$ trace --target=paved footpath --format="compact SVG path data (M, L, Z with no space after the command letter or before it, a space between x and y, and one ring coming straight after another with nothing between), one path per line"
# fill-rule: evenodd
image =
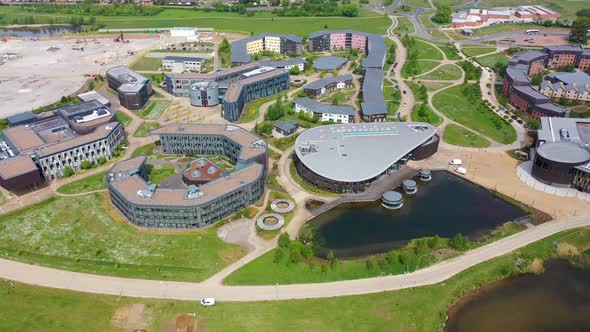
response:
M102 294L121 296L185 300L197 300L204 297L213 297L222 301L252 301L318 298L364 294L408 288L439 283L476 264L502 255L543 238L567 229L590 225L590 217L580 217L566 220L549 222L473 250L457 257L415 272L406 274L373 278L313 284L254 286L225 286L221 285L119 278L64 271L0 259L0 277L25 283L48 287Z

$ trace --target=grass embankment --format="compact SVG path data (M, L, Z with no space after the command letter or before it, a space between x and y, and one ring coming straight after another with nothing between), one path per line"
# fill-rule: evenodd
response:
M433 98L433 104L436 109L444 114L449 118L475 131L499 142L505 144L511 143L515 141L517 137L515 129L507 122L492 111L488 109L481 99L481 93L478 85L472 84L464 84L449 88L437 93Z
M146 137L150 135L151 130L155 129L160 127L160 124L156 122L143 122L137 129L133 135L135 137Z
M241 117L238 123L247 123L255 120L259 117L260 107L264 104L282 98L285 93L274 95L256 100L247 104L242 112Z
M410 36L405 36L400 39L406 48L408 53L408 57L406 62L401 70L402 77L407 78L423 74L433 69L441 63L438 61L443 59L442 53L436 48L428 43L422 41Z
M120 111L116 113L116 119L125 127L129 125L132 121L132 118L126 114Z
M488 47L467 47L461 49L464 54L469 57L472 57L481 55L494 52L496 51L496 48Z
M500 53L496 53L484 56L475 58L474 60L484 67L487 67L494 68L496 65L498 63L504 67L508 64L509 60L507 57Z
M462 70L458 66L450 64L446 64L441 66L435 70L427 74L416 77L415 79L420 80L451 80L449 81L461 79L462 75Z
M61 186L56 190L60 193L67 194L76 194L104 189L108 188L107 187L106 175L109 171L105 171L81 179Z
M414 108L411 113L411 117L412 121L423 122L429 123L435 126L437 126L442 123L442 118L431 109L428 105L424 104L417 104Z
M111 325L117 309L125 308L134 303L144 303L149 310L147 330L162 330L165 324L174 321L177 314L195 312L199 326L218 331L255 331L304 330L340 331L353 329L367 331L439 331L445 323L447 309L462 296L484 285L518 273L522 273L524 269L514 266L518 257L526 260L521 266L526 266L536 258L557 257L554 242L560 244L569 243L581 252L590 247L590 229L583 228L556 234L511 253L477 265L443 282L435 285L363 295L319 299L251 302L219 302L213 307L205 308L195 301L170 301L107 296L52 289L0 280L0 293L2 297L0 304L0 330L13 331L100 331L117 330ZM584 259L575 257L575 262Z
M453 84L449 82L424 82L422 83L427 89L427 91L435 91L449 86Z
M0 217L0 254L7 258L67 270L125 277L170 280L197 281L203 280L244 254L241 247L224 243L217 236L215 227L178 234L154 233L147 231L141 231L129 225L113 208L106 193L95 193L76 197L54 197L26 208L9 213Z
M460 146L482 148L488 147L491 145L490 141L485 138L480 136L473 132L465 129L457 125L453 124L448 124L445 128L443 135L443 141L450 144Z
M394 33L399 34L411 33L415 32L415 28L413 24L408 18L404 17L396 17L398 24L394 30L393 31Z

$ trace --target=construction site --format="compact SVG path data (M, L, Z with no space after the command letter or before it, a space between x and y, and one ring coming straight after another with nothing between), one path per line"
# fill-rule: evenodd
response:
M62 97L75 93L84 83L89 75L103 73L108 68L119 65L126 65L144 50L156 49L164 42L159 35L135 34L129 36L121 34L106 35L78 37L32 38L10 38L3 40L0 44L0 98L3 102L0 111L1 118L27 111L56 102Z

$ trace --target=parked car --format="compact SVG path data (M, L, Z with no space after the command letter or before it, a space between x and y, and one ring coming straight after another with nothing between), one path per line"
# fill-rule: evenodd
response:
M215 299L213 298L203 298L200 303L204 306L206 307L215 305Z
M517 116L515 115L511 115L510 118L514 120L517 120Z
M526 123L524 123L523 126L525 128L529 128L529 125Z
M519 124L523 124L525 122L523 120L519 119L517 120L516 120Z
M487 93L488 96L491 96L491 92L489 90Z
M403 90L403 94L407 94L407 91L405 90Z
M406 107L407 105L407 103L405 101L403 104L403 107Z
M460 159L453 159L448 163L451 165L462 165L462 160Z
M458 167L454 169L454 171L460 174L465 175L467 171L465 168L461 167Z

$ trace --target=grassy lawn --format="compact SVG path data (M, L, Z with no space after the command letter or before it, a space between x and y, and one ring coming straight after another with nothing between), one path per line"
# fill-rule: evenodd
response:
M411 117L412 121L423 122L429 123L437 127L442 122L442 118L428 107L427 105L421 106L423 105L416 105L411 113Z
M451 119L475 131L499 142L506 144L516 141L516 133L513 127L493 112L484 108L482 99L469 100L464 94L464 85L458 85L438 92L433 98L433 104L436 109L444 114ZM478 101L480 104L473 104Z
M144 107L144 108L137 112L137 115L144 119L149 120L154 120L159 118L164 111L170 106L171 102L167 100L150 100Z
M435 47L429 44L430 43L423 42L419 40L416 40L416 44L415 47L417 50L417 58L419 59L430 60L443 60L443 56L439 50Z
M131 69L138 71L159 71L162 63L162 59L160 58L148 57L143 56L134 63L131 67Z
M480 136L473 132L465 129L461 127L454 124L448 124L445 128L443 136L443 140L448 143L454 145L469 147L484 148L490 146L490 141L485 138Z
M240 120L237 122L242 123L247 123L255 120L258 118L261 106L266 103L280 98L287 93L285 92L279 94L259 99L249 103L245 106L242 112Z
M590 244L590 229L584 228L560 233L529 245L514 252L477 265L464 271L440 284L371 294L320 299L251 302L219 302L213 307L205 308L195 301L174 301L130 298L82 293L23 284L0 280L0 292L3 296L0 302L0 331L107 331L118 330L111 324L116 309L127 308L132 303L144 303L150 311L149 331L163 330L163 324L172 321L179 313L196 313L200 325L212 331L283 331L290 330L313 331L342 331L354 329L362 331L439 331L443 326L448 308L462 296L484 285L521 272L513 263L519 257L528 263L537 257L541 258L556 257L553 241L565 241L576 246L581 251Z
M453 83L441 82L423 82L423 84L427 89L429 91L435 91L451 85Z
M149 179L150 183L157 184L158 184L163 180L175 174L176 174L176 170L174 166L169 164L165 164L163 165L150 165L149 175Z
M458 60L462 59L460 55L458 55L456 49L451 45L437 45L445 54L446 58L450 60Z
M508 65L509 59L505 56L500 53L495 53L486 56L480 57L475 58L474 60L484 67L488 67L493 68L496 63L500 63L504 65Z
M409 6L414 6L427 8L431 8L430 4L429 4L428 0L405 0L404 3Z
M428 80L457 80L461 78L462 74L462 69L455 65L450 64L446 64L429 73L415 78L419 80L421 79Z
M160 127L160 124L156 122L143 122L137 129L133 135L135 137L146 137L150 135L150 131L152 130Z
M494 52L496 51L496 48L492 47L472 47L468 48L463 48L461 49L463 53L467 56L471 57Z
M438 27L430 20L430 17L434 14L431 12L429 13L427 13L420 15L420 20L425 27L428 28L434 28Z
M148 156L153 155L153 151L155 147L155 144L153 143L149 143L134 150L131 156L132 157L136 157L142 155Z
M179 234L154 233L147 231L140 231L129 225L113 208L106 193L97 193L74 197L53 197L45 201L0 217L0 225L3 230L0 234L0 254L7 258L68 270L125 277L171 280L198 281L203 280L243 254L241 247L224 243L216 235L217 227L210 227L206 229Z
M132 121L132 118L126 114L120 111L116 113L116 119L125 127L129 125Z
M427 72L433 69L441 63L439 61L429 60L418 60L416 61L417 65L417 71L415 75L412 76L417 76ZM407 78L411 76L408 72L408 66L404 65L402 69L402 77Z
M404 17L396 17L398 24L394 30L392 31L395 33L400 34L411 33L415 32L415 30L414 26L410 20L408 18Z
M106 189L107 187L106 175L108 171L104 171L81 179L61 186L56 190L59 192L65 194L75 194L103 189Z
M398 101L387 101L387 114L390 115L396 115L400 106L400 102Z

